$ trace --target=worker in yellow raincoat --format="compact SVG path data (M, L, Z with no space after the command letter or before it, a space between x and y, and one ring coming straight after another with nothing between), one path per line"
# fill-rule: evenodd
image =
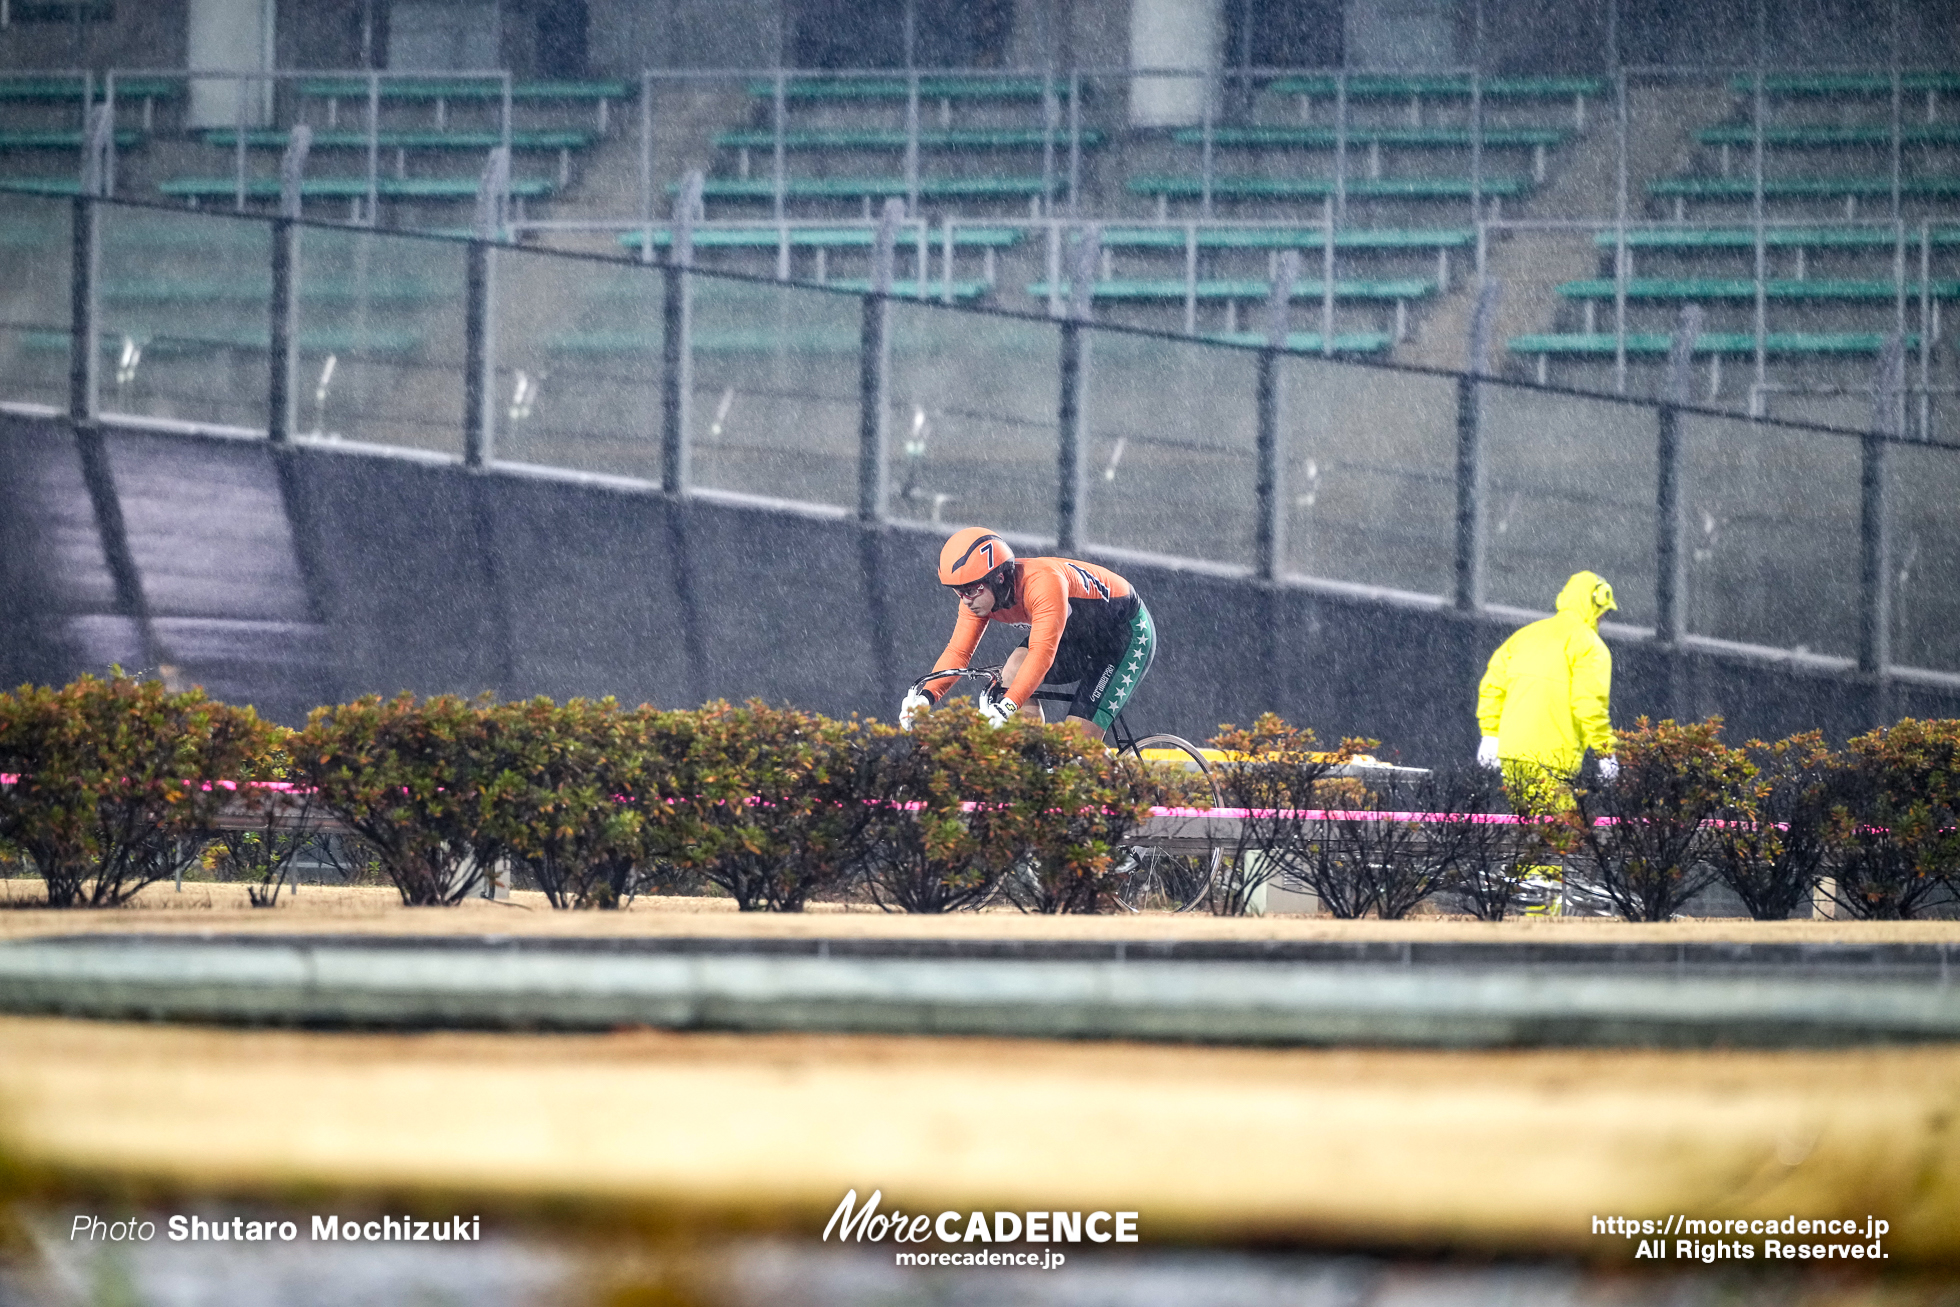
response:
M1479 687L1477 713L1482 737L1477 757L1481 765L1502 768L1505 786L1514 808L1521 813L1543 814L1575 808L1570 786L1589 747L1598 756L1601 779L1611 782L1619 772L1609 714L1612 656L1595 629L1602 614L1617 609L1611 586L1594 572L1573 573L1557 597L1555 615L1529 624L1511 635L1492 655ZM1531 905L1526 913L1556 915L1562 910L1563 888L1560 867L1545 865L1522 869Z
M1588 747L1599 757L1601 778L1611 781L1618 769L1609 714L1612 656L1595 629L1602 614L1617 609L1611 586L1592 571L1573 573L1556 599L1556 615L1524 626L1507 639L1493 654L1479 688L1477 713L1482 736L1477 761L1502 768L1515 805L1537 811L1573 807L1567 782L1577 774Z

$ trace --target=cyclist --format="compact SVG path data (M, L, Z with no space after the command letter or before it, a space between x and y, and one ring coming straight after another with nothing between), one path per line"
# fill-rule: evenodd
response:
M933 670L966 668L989 621L1028 627L1028 633L1004 664L1005 699L980 706L998 726L1017 713L1042 720L1032 693L1043 684L1077 687L1065 713L1069 723L1101 739L1149 669L1155 649L1154 622L1136 590L1118 574L1094 564L1056 557L1018 558L998 533L972 526L953 534L940 552L939 581L958 594L960 606L954 632ZM944 689L909 694L900 707L901 727L939 698Z

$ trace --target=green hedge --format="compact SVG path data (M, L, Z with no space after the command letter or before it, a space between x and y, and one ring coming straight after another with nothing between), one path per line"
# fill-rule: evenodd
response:
M262 768L275 747L281 728L260 720L253 711L212 701L200 690L171 694L163 685L118 676L105 681L86 676L61 688L26 686L0 697L0 774L15 778L0 787L0 844L33 865L44 881L50 907L118 907L145 887L197 861L213 818L235 795L219 782L264 779Z
M450 696L369 698L317 709L299 731L264 722L246 710L120 676L0 694L0 773L21 778L0 788L0 857L30 864L46 881L51 906L117 906L152 882L192 869L247 881L253 902L271 905L302 847L349 871L379 873L409 905L451 905L478 888L487 870L514 871L536 884L555 908L614 908L675 882L714 887L746 910L798 911L818 895L851 896L904 911L948 911L1001 897L1034 911L1094 911L1108 905L1122 838L1159 801L1181 799L1182 789L1063 728L1016 722L998 731L962 702L937 710L911 735L874 721L841 721L756 701L674 712L601 700L495 702ZM353 834L324 841L307 829L314 814L331 815ZM219 811L248 818L249 829L216 830Z
M1826 885L1840 910L1858 918L1898 920L1920 917L1960 901L1960 721L1905 720L1851 739L1842 751L1831 750L1816 731L1774 743L1752 740L1739 747L1724 744L1719 716L1702 723L1639 722L1619 737L1620 776L1610 785L1585 776L1572 781L1577 810L1564 847L1628 920L1666 920L1702 887L1722 882L1760 919L1786 918Z
M1125 840L1156 803L1194 803L1191 778L1116 756L1075 730L1019 720L997 729L962 701L929 712L912 732L752 701L679 711L588 700L369 697L316 710L297 732L261 720L251 711L119 675L0 696L0 799L0 860L33 868L54 907L116 907L147 885L198 864L252 882L253 902L272 903L296 853L310 838L327 861L385 878L409 905L454 904L495 868L524 875L557 908L615 908L666 885L709 885L746 910L798 911L816 897L845 897L907 912L944 912L1004 901L1034 912L1104 911L1121 897ZM1488 919L1516 911L1528 870L1560 861L1628 919L1665 920L1709 884L1725 883L1758 918L1788 917L1828 882L1845 912L1868 918L1913 918L1960 900L1960 722L1905 720L1831 750L1817 734L1728 746L1719 721L1639 723L1619 736L1620 777L1553 777L1573 808L1506 825L1475 820L1504 804L1493 774L1468 767L1379 783L1332 769L1373 742L1351 739L1322 752L1309 733L1268 714L1247 730L1223 726L1212 742L1233 754L1216 770L1226 803L1257 811L1224 854L1208 907L1223 914L1247 911L1267 882L1293 882L1342 916L1402 916L1429 897ZM314 813L332 814L354 834L322 842L306 828Z

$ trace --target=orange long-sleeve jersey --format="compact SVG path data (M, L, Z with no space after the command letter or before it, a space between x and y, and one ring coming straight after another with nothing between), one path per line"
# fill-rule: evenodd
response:
M1017 705L1025 704L1046 679L1072 615L1081 610L1080 621L1093 623L1092 610L1132 594L1131 584L1112 571L1094 564L1059 557L1019 559L1019 573L1010 605L978 618L961 603L953 635L934 666L934 671L967 667L988 622L1030 626L1028 654L1007 694ZM936 701L941 691L929 690Z

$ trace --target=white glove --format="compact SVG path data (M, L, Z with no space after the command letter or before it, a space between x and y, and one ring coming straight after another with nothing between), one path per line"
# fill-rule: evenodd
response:
M1598 758L1598 772L1601 780L1609 784L1615 781L1620 771L1620 767L1615 756L1607 755Z
M1016 704L1010 699L1003 696L996 699L983 697L979 705L979 710L994 728L999 728L1010 722L1018 710Z
M918 715L932 708L932 699L917 691L913 691L904 698L899 711L898 722L901 730L909 731Z
M1477 750L1476 761L1480 766L1495 769L1500 766L1498 751L1499 739L1494 736L1482 736Z

